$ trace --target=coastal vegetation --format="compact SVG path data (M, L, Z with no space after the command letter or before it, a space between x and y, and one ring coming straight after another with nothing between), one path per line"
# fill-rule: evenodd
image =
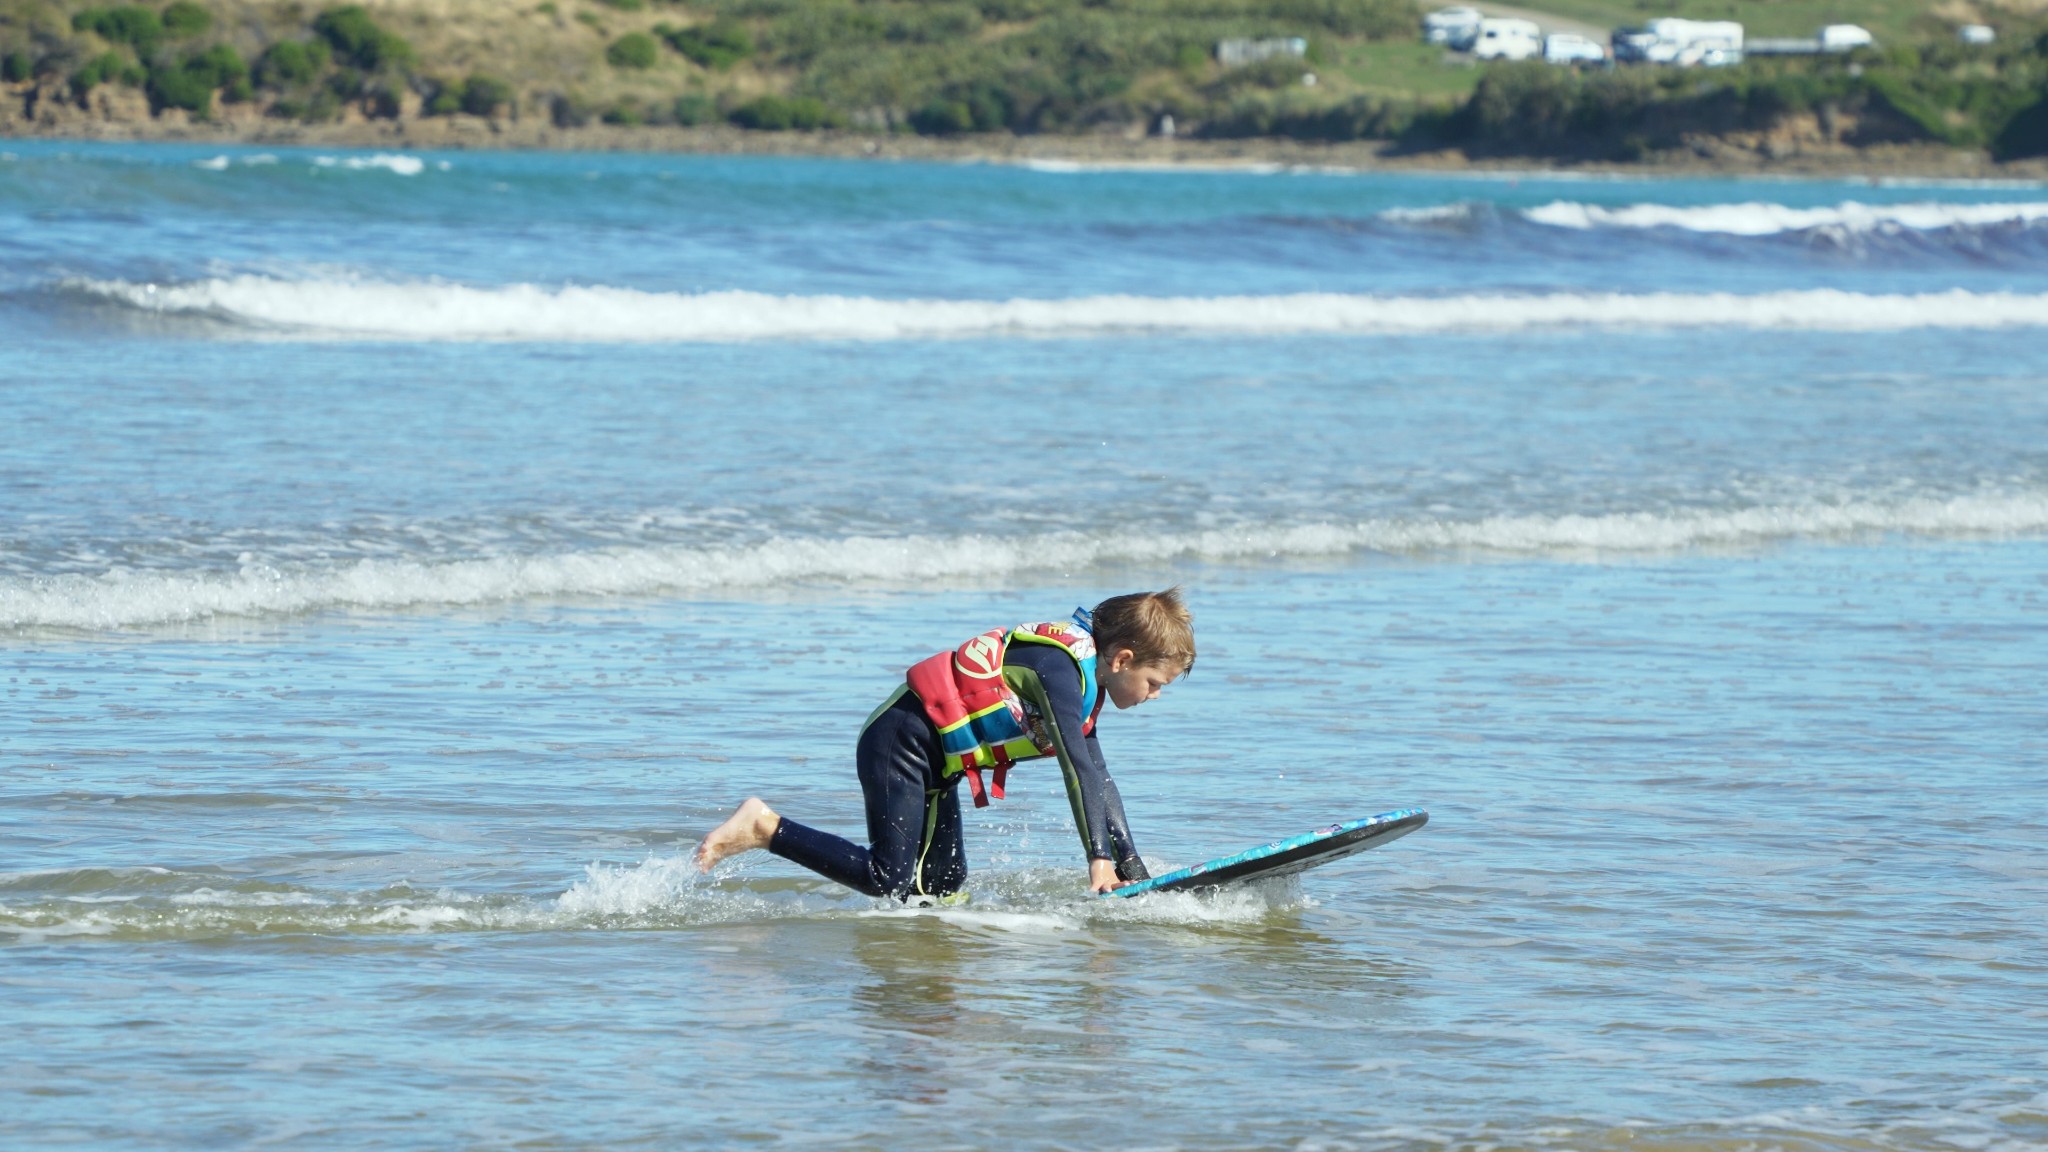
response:
M1619 162L1723 140L1766 152L1818 141L1840 146L1915 142L1989 151L2002 159L2048 154L2048 13L2034 0L1838 3L1827 0L1547 0L1546 9L1604 25L1672 14L1744 18L1757 34L1784 35L1853 11L1879 34L1878 46L1843 55L1757 58L1728 69L1568 69L1533 63L1475 65L1418 42L1418 8L1408 0L544 0L379 0L327 5L280 0L176 0L168 4L91 4L62 0L0 0L0 79L27 111L50 100L114 116L120 107L146 107L148 116L298 122L463 117L488 121L539 118L558 127L728 124L757 132L829 130L934 136L1173 133L1192 137L1384 142L1391 149ZM1301 50L1230 68L1216 57L1220 40L1299 37ZM1991 19L2001 34L1988 46L1958 43L1957 23Z

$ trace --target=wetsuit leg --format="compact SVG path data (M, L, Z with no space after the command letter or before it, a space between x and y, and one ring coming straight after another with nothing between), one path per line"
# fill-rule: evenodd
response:
M929 827L913 891L932 896L947 896L964 889L967 873L962 830L963 826L957 782L956 786L933 791L927 798L927 816Z
M769 851L870 896L905 896L918 891L920 863L926 868L924 892L942 896L964 883L965 869L956 789L942 787L935 765L943 761L936 736L913 697L879 711L862 732L857 749L858 773L864 796L870 844L867 849L784 817L769 845Z

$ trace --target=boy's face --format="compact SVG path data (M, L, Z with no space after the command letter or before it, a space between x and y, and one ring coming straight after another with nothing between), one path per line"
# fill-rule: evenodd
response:
M1121 710L1158 698L1162 689L1180 674L1180 669L1166 662L1137 663L1131 649L1119 649L1104 662L1098 661L1098 676L1110 701Z

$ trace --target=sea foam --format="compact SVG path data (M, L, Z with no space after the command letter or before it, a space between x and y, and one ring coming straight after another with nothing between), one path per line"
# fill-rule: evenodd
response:
M323 168L340 168L352 170L383 170L404 176L416 176L426 168L425 162L416 157L402 154L379 153L368 156L318 156L313 160L316 165Z
M1643 229L1667 228L1700 233L1757 236L1816 230L1861 233L1894 230L1978 229L2005 226L2028 226L2048 219L2048 203L1975 203L1925 202L1874 205L1849 200L1833 206L1799 207L1763 202L1686 206L1646 203L1614 207L1569 201L1557 201L1522 212L1525 219L1548 226L1585 230L1600 228Z
M598 286L471 286L434 282L383 282L244 275L165 285L113 280L69 280L65 290L155 314L205 319L287 337L421 341L725 342L755 340L870 340L1028 336L1078 336L1149 331L1228 335L1331 333L1381 334L1512 333L1564 328L1801 330L1847 332L2048 327L2048 294L1951 291L1910 294L1870 294L1833 290L1798 290L1747 295L1723 293L1604 293L1478 294L1437 297L1312 293L1256 296L1156 297L1121 295L1052 299L973 300L774 295L747 291L671 293Z
M124 570L92 575L0 579L0 620L16 627L111 629L230 616L293 614L335 609L387 610L426 605L475 605L541 597L630 595L846 582L935 585L1014 574L1190 560L1227 563L1339 556L1359 552L1413 555L1475 553L1575 559L1762 544L1796 538L1849 539L1880 532L1926 536L2019 535L2048 532L2048 491L2024 491L1936 498L1803 503L1716 510L1454 519L1391 519L1158 533L1057 533L1028 536L781 537L736 547L650 546L453 560L366 559L325 567L248 565L237 571Z

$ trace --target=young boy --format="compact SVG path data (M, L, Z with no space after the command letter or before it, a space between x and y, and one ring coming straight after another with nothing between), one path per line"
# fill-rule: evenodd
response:
M1090 888L1101 893L1148 876L1130 836L1118 791L1108 774L1093 728L1105 699L1123 710L1156 698L1165 686L1191 668L1196 657L1190 615L1177 589L1117 596L1075 614L1072 622L1032 624L990 631L914 665L893 694L869 716L857 744L857 767L865 799L868 848L779 816L758 798L750 798L700 843L695 857L701 871L736 853L763 848L870 896L941 901L961 891L967 874L957 787L965 778L977 808L1003 796L1007 767L1020 760L1056 756L1088 862Z

